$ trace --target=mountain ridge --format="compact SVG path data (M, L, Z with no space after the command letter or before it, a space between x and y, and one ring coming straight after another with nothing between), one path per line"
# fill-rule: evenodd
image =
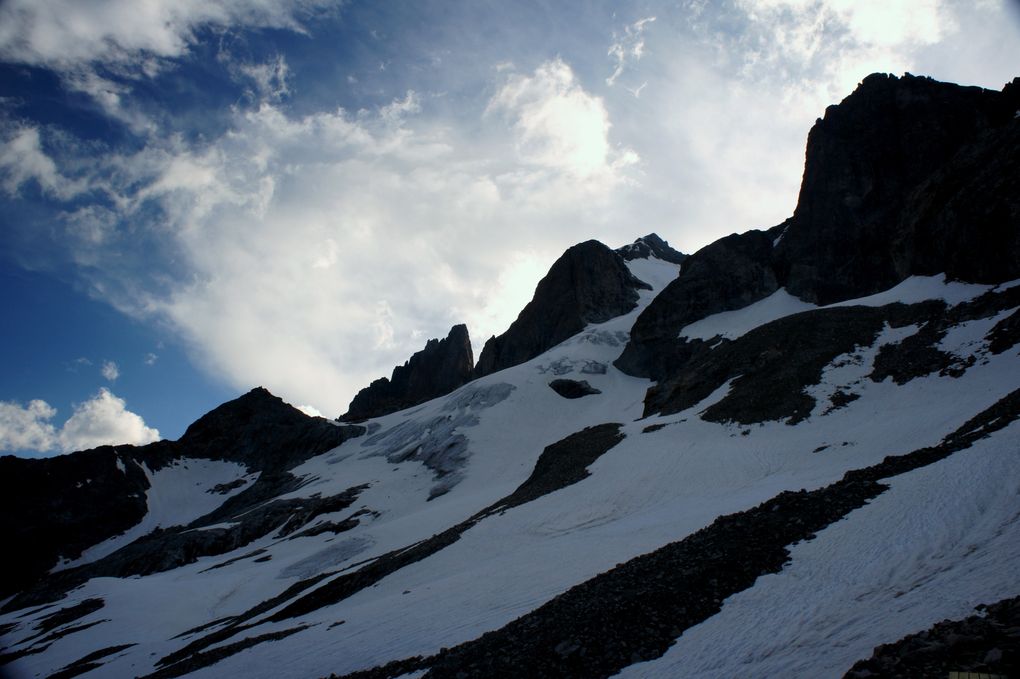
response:
M973 608L987 603L1006 621L1020 589L1014 566L1020 555L1016 442L1020 432L1020 231L1018 146L1020 78L998 92L874 74L811 128L799 208L782 225L721 238L688 257L652 233L614 251L597 241L582 242L560 256L508 332L490 339L472 368L466 327L430 343L366 396L363 427L308 417L260 387L202 417L176 442L102 448L50 461L0 461L0 483L55 475L60 483L21 486L40 498L67 492L68 507L105 496L123 503L95 510L107 528L73 543L57 536L41 551L22 540L32 576L11 581L0 619L3 671L168 677L195 674L375 677L606 676L838 676L878 668L892 673L923 665L946 671L1005 672L1020 658L1020 637L974 638ZM0 534L55 530L19 515ZM958 620L966 652L949 644L939 620ZM41 509L54 526L70 512ZM919 638L930 640L934 654L918 657ZM406 410L389 409L402 399L422 399ZM140 619L138 609L173 611Z

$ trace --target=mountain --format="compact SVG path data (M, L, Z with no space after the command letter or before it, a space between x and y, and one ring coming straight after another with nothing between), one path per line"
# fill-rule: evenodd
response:
M623 257L598 241L590 240L570 248L555 262L546 276L538 282L534 296L506 332L497 337L493 336L484 344L475 373L480 377L517 365L531 359L584 329L589 323L601 323L629 312L637 306L638 290L651 288L629 270Z
M815 124L808 137L804 180L795 214L774 228L727 236L687 256L652 233L616 250L592 240L570 248L556 261L510 329L487 342L475 367L463 325L357 395L343 422L309 417L259 388L197 420L179 441L101 448L46 460L0 459L0 532L9 547L0 618L0 671L12 676L671 677L944 677L955 671L1015 676L1020 670L1020 463L1020 240L1019 79L997 92L908 77L874 75Z

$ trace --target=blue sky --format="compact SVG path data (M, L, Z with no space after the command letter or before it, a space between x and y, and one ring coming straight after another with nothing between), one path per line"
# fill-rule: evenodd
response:
M186 425L215 405L260 384L311 413L342 414L354 392L457 323L467 322L477 352L486 338L507 328L554 257L576 242L595 237L615 247L653 230L687 253L725 234L774 225L793 212L807 131L826 106L842 99L869 72L915 73L998 89L1020 72L1020 18L1016 2L794 0L651 2L356 2L240 0L7 0L0 9L0 291L6 318L0 344L0 452L46 456L93 445L180 437Z

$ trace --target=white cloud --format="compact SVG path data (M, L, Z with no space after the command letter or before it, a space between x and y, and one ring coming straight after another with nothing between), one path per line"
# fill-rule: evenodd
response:
M747 64L759 72L764 67L793 80L814 79L829 98L846 96L865 75L876 71L898 73L915 69L918 50L942 41L958 27L954 6L944 0L737 0L759 31L758 49L747 52L752 61Z
M9 0L0 6L0 59L63 70L69 64L88 62L119 63L136 63L139 56L167 58L180 56L188 50L197 28L204 25L239 27L280 28L303 31L299 15L332 3L300 0L152 0L142 3L131 0L96 0L86 3L75 0ZM157 67L149 63L149 70Z
M295 116L268 100L251 109L236 108L230 132L198 149L177 138L151 139L139 153L100 158L94 170L112 207L96 211L80 207L64 218L78 262L87 251L89 285L122 311L170 322L210 373L241 389L263 383L291 402L310 404L322 412L340 414L356 391L421 349L422 335L443 337L454 323L467 322L479 350L484 337L504 331L531 295L538 278L565 247L593 236L606 238L625 217L622 208L610 208L616 195L634 189L626 174L635 154L610 143L610 121L603 102L585 91L567 64L554 60L526 76L498 73L496 116L477 109L476 133L462 136L457 128L437 127L427 118L426 101L412 90L373 111L334 111ZM184 275L163 276L156 288L137 284L133 267L126 265L132 234L145 230L169 240ZM526 249L526 264L515 254Z
M615 41L609 46L608 54L615 62L614 71L606 80L607 86L613 86L618 78L622 75L628 64L640 60L644 53L644 32L646 25L655 21L657 17L651 16L637 21L625 27L623 36L614 36ZM638 96L637 91L634 96Z
M119 368L115 362L110 360L104 362L101 369L101 373L104 378L110 381L114 381L118 379L120 375Z
M267 101L278 102L290 94L288 80L291 72L283 55L278 55L273 59L263 63L244 63L236 66L236 71L249 80L253 88L250 92L251 97L257 101Z
M138 152L64 164L46 157L53 129L43 127L22 141L28 163L7 163L4 186L10 193L32 179L53 197L80 197L88 186L103 194L104 206L75 203L59 221L91 287L123 311L169 323L210 374L241 390L262 383L288 400L336 416L356 392L457 323L468 323L477 354L488 335L503 332L529 298L538 279L566 246L594 237L615 246L654 229L687 252L731 232L775 225L792 212L802 171L805 134L825 106L844 97L864 72L914 64L915 48L936 34L929 19L893 34L869 34L869 10L823 2L747 2L745 21L730 11L721 19L709 8L682 26L674 13L656 10L658 31L638 21L613 40L612 67L624 69L605 84L605 49L595 49L591 65L554 58L533 65L530 53L500 54L482 66L474 98L428 91L422 83L397 81L391 100L362 110L291 108L290 69L282 57L243 71L253 95L231 109L227 133L197 142L151 135ZM130 264L151 261L130 246L153 235L172 253L172 269L156 272L157 285L140 284ZM936 20L943 40L953 36L951 21ZM638 57L642 81L627 80ZM191 35L184 31L176 49L185 50Z
M73 414L64 424L58 435L59 446L64 453L110 444L124 444L143 445L161 439L158 430L148 427L140 416L127 410L125 401L113 394L105 388L101 388L95 397L76 406Z
M610 120L603 100L586 92L577 80L571 67L559 58L541 65L530 75L513 74L489 102L488 111L506 114L512 122L518 152L522 160L543 167L569 172L581 178L596 176L615 177L620 169L637 162L638 158L631 149L615 149L609 142Z
M158 355L150 352L145 355L144 360L145 365L150 366L154 365L158 359Z
M158 430L146 426L141 416L127 410L125 401L102 387L94 397L76 406L71 417L58 429L50 422L58 412L43 400L33 400L25 407L15 402L0 402L0 451L33 451L42 454L58 451L66 453L106 445L132 444L140 446L160 439Z
M43 192L57 199L68 200L88 190L88 185L84 180L65 177L57 168L55 161L43 150L39 129L35 127L27 126L12 130L10 136L0 147L0 174L3 178L3 189L10 195L16 195L23 184L34 180Z
M31 401L24 407L17 403L0 401L0 451L19 451L23 450L48 451L56 447L57 435L55 428L48 421L55 416L56 410L43 401L37 399Z
M307 415L314 417L325 417L325 415L313 406L309 405L297 405L296 408L301 411Z
M333 0L150 0L143 2L132 0L8 0L0 5L0 60L48 68L58 72L67 88L89 95L106 114L126 124L137 134L156 132L157 125L129 102L130 82L152 77L170 66L171 60L188 53L199 27L274 28L305 32L301 18L336 5ZM278 99L287 93L287 64L280 58L275 63L242 67L241 71L253 82L259 96ZM117 80L102 76L101 71L116 76Z

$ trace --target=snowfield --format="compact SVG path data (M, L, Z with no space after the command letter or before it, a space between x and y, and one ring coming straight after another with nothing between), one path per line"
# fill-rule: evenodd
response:
M698 414L727 395L729 383L681 414L641 419L649 381L625 375L613 366L639 313L678 272L675 265L655 259L629 262L632 272L656 289L642 292L638 309L582 332L530 361L470 383L443 398L368 422L368 432L291 470L306 483L284 497L328 496L362 484L369 486L347 510L321 516L315 524L358 516L360 524L348 531L293 538L270 534L239 550L145 577L93 579L58 602L61 608L99 597L105 606L72 624L93 625L55 640L43 651L24 656L2 669L15 677L48 676L95 650L133 643L107 657L87 677L141 676L157 670L156 661L210 631L186 632L221 618L241 613L315 574L352 572L380 557L440 533L511 493L529 476L544 448L588 426L620 422L625 439L589 466L589 478L472 524L454 543L335 604L280 622L267 621L284 603L250 619L251 627L209 649L259 635L307 626L283 638L254 645L188 675L198 677L320 676L364 669L416 655L429 655L497 629L569 589L623 562L688 536L724 515L749 509L785 490L816 489L839 480L843 474L938 442L1020 385L1017 351L989 354L985 334L1010 312L956 326L941 340L940 349L976 360L960 377L928 375L900 385L868 379L880 347L912 336L919 327L886 328L874 343L833 360L809 392L819 403L809 418L795 426L775 421L747 426L706 422ZM626 667L621 677L839 676L874 648L945 618L968 616L975 605L1020 594L1020 424L1015 423L968 449L890 480L891 489L792 550L792 560L780 573L760 577L753 586L726 599L720 613L687 630L662 658ZM128 533L91 548L81 560L95 559L159 526L188 523L228 498L205 490L250 474L236 464L195 460L150 474L149 515ZM782 290L744 309L717 314L682 328L682 337L734 339L769 321L813 308ZM975 298L992 287L949 283L938 277L914 277L883 293L841 305L870 305L940 299L954 305ZM23 649L47 609L4 614L0 625L15 624L4 640L8 652ZM547 385L556 376L586 380L602 394L564 400ZM826 406L836 390L851 391L859 397L836 410ZM304 593L326 586L333 575Z

